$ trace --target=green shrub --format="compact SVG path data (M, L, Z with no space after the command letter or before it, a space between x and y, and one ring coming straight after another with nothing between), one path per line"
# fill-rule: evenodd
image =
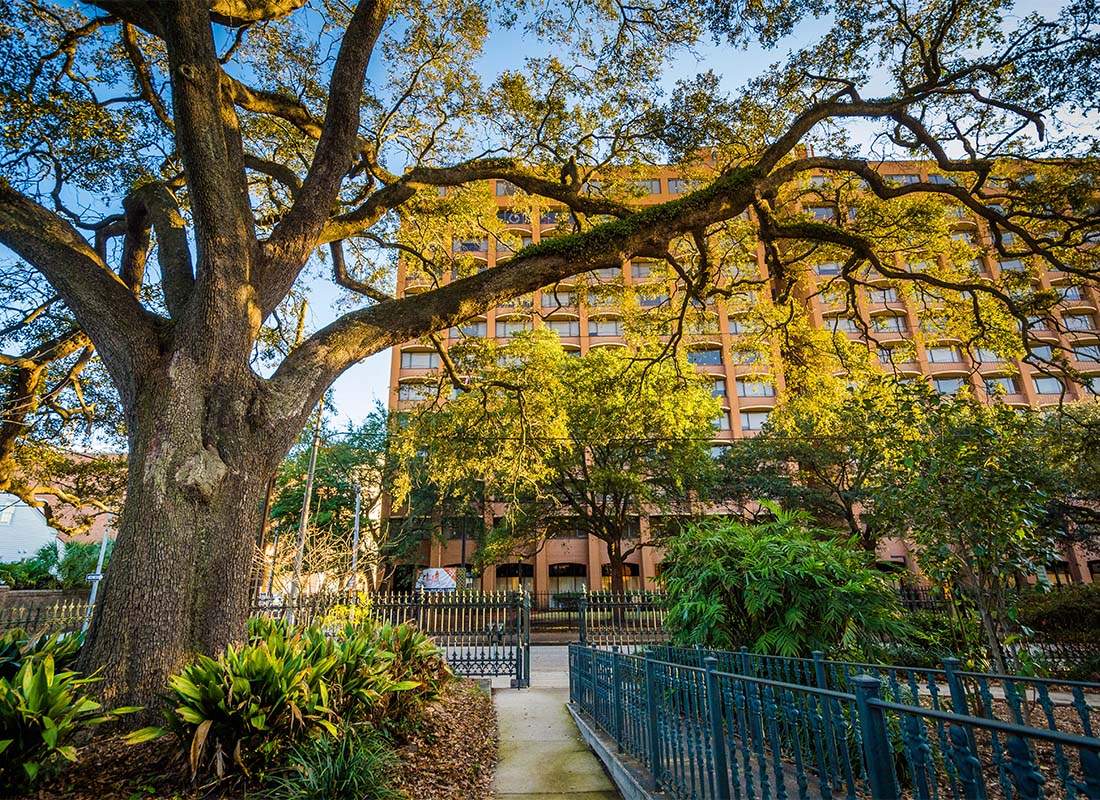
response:
M65 761L75 761L76 752L71 742L74 735L83 728L114 719L118 716L138 710L134 708L120 708L110 712L101 712L101 706L86 695L85 687L99 679L92 677L81 677L73 671L56 671L53 656L48 652L24 660L12 678L0 678L0 786L29 786L45 774L55 771Z
M59 584L58 580L50 571L50 566L38 557L0 565L0 580L14 590L37 589L51 589L58 588Z
M1017 621L1024 626L1049 637L1076 639L1095 636L1100 627L1100 581L1089 585L1071 586L1048 592L1033 591L1023 594L1017 605Z
M212 772L219 777L238 770L247 775L267 774L295 743L324 734L335 735L340 728L363 723L400 728L414 718L425 702L437 696L443 679L448 675L439 653L423 635L402 627L349 627L332 637L317 627L293 629L280 622L260 621L251 623L249 644L231 647L216 660L202 655L170 681L170 700L175 710L168 713L168 728L146 728L131 735L130 742L142 741L175 731L188 754L193 773Z
M730 520L717 520L685 528L669 541L661 575L670 599L665 621L677 645L734 649L746 644L757 652L799 657L817 649L830 653L857 652L859 644L872 637L898 637L908 634L896 594L883 575L874 568L870 556L850 542L837 541L835 533L808 528L804 516L774 509L775 521L759 525L749 525Z
M35 636L20 628L14 628L0 634L0 679L12 679L26 661L50 655L54 660L55 668L70 666L75 660L83 640L83 635L59 634Z
M322 736L296 744L288 751L285 769L273 772L265 782L268 788L264 795L269 800L342 800L347 797L362 800L399 800L405 795L389 787L389 774L397 762L390 743L377 733L369 730L365 732L346 730L336 737Z

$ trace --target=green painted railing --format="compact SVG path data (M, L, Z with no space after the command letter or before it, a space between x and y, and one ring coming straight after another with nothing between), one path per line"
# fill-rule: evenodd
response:
M1089 736L1100 735L1100 683L977 672L962 670L958 659L944 659L944 669L923 668L828 660L819 651L810 658L792 658L754 654L747 651L708 651L659 645L652 648L656 657L671 662L701 666L705 655L717 657L719 669L783 682L839 691L851 691L852 681L857 675L870 675L880 681L889 699L934 710L954 710L989 719Z
M895 694L888 677L853 673L842 690L764 677L742 653L725 653L726 670L716 654L687 651L694 659L665 660L657 653L629 654L574 645L570 647L570 699L593 724L648 770L660 790L680 800L769 800L773 798L891 798L991 800L1036 800L1046 795L1100 800L1100 740L1089 734L1068 732L978 716L952 708L949 692L938 707L914 704Z

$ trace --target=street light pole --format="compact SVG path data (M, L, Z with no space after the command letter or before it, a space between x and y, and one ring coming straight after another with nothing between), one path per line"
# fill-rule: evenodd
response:
M288 613L294 601L296 601L300 593L301 572L308 527L308 523L320 436L322 417L322 408L319 404L317 411L317 415L312 442L299 529L299 534L297 550L295 558L290 600L288 607Z
M105 559L105 554L109 536L111 516L109 512L105 523L96 570L87 578L92 584L88 605L81 633L86 633L90 623L98 592L99 585L103 578L102 572Z
M361 495L361 489L360 485L357 481L354 485L355 495L355 504L353 534L352 550L351 573L349 584L349 593L354 593L356 586L358 550L360 531Z

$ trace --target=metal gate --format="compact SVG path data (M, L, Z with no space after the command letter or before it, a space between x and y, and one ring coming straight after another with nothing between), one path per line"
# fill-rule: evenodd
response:
M467 677L512 676L511 685L516 688L528 688L530 679L530 595L523 592L456 592L419 592L384 594L371 597L371 616L396 623L414 622L418 629L429 635L444 652L454 673Z
M345 594L324 594L304 597L291 608L278 603L253 606L252 615L291 619L298 624L338 625L345 620L365 617L393 624L411 623L434 640L442 650L455 673L467 677L511 676L512 687L523 688L530 686L530 596L524 592L415 591L349 596Z

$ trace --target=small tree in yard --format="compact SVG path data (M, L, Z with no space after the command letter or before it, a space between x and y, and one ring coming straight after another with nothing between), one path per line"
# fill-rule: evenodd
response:
M671 602L665 620L675 643L684 646L700 645L730 650L745 645L757 652L789 656L804 656L817 649L832 653L856 651L864 637L904 634L906 629L895 592L883 574L876 570L868 553L836 539L836 532L810 527L807 516L768 505L775 519L757 526L729 520L713 520L684 529L668 543L661 576Z
M623 592L625 559L644 545L632 524L644 513L688 512L691 491L702 485L711 467L709 447L718 408L704 379L683 362L649 359L620 348L599 348L580 358L565 356L554 333L532 332L502 347L481 343L460 365L472 377L459 396L414 415L406 432L410 446L427 451L427 470L438 485L465 485L508 504L505 522L491 539L481 557L491 559L514 552L527 554L554 532L553 520L565 515L573 519L580 530L603 541L608 549L612 591Z
M880 495L879 508L893 510L889 517L882 513L883 524L892 525L896 535L909 537L917 546L917 558L922 570L938 583L968 593L977 611L995 669L1003 672L1007 666L1005 644L1014 627L1009 590L1019 577L1033 574L1057 553L1057 529L1049 523L1048 507L1057 490L1056 473L1037 446L1038 427L1034 412L1021 413L1000 403L988 406L965 394L931 399L924 435L908 444L908 453L892 484Z

